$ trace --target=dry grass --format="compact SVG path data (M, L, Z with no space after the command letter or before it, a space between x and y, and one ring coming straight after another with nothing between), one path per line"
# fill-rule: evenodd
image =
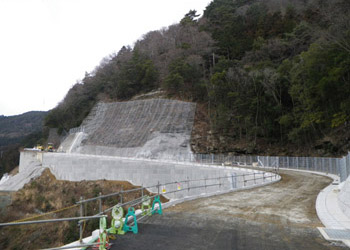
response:
M81 196L88 198L98 196L100 192L105 194L136 188L128 182L122 181L105 181L107 180L73 182L57 180L47 168L40 177L30 183L25 185L24 188L13 194L12 204L7 207L0 219L1 222L7 222L30 217L38 215L73 205ZM77 222L59 222L53 223L8 227L0 229L0 249L35 249L59 246L78 239L79 233ZM41 217L36 219L60 218L75 216L79 216L79 206L65 211ZM84 209L87 215L95 215L98 211L98 201L88 204ZM98 229L98 220L94 220L87 223L84 232L84 236L89 236L92 230ZM120 202L119 197L113 197L103 200L103 210ZM123 202L132 200L141 196L141 191L135 191L123 195ZM144 193L149 194L146 190Z

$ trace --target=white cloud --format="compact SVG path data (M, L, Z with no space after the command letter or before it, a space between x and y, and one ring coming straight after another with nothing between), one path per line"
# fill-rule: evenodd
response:
M183 0L171 1L151 0L147 1L139 0L130 0L126 1L110 0L0 0L0 114L9 115L17 114L32 110L49 110L58 104L63 98L71 86L78 80L84 77L85 70L90 72L98 65L102 58L118 50L124 45L132 45L136 40L149 31L159 29L177 22L191 9L197 9L201 14L210 0Z

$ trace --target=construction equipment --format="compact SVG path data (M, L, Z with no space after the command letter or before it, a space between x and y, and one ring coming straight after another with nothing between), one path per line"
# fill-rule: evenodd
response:
M44 149L42 145L38 144L37 145L35 148L36 150L43 151Z
M45 149L49 152L53 152L54 150L54 148L53 143L48 143L47 149Z

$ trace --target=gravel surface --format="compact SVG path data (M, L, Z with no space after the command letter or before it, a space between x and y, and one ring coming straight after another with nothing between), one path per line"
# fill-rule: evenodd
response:
M315 203L318 192L333 181L325 177L308 173L285 171L280 173L283 179L279 183L259 188L237 192L186 202L164 210L164 216L156 215L151 217L139 224L139 234L135 235L130 233L117 238L112 249L227 249L347 249L340 243L332 243L323 239L316 227L322 225L316 214Z

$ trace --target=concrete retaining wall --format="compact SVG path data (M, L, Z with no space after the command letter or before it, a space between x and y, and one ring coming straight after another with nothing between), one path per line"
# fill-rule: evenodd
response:
M339 205L341 209L348 218L350 218L350 176L349 176L343 185L339 194L338 199Z
M15 175L10 177L9 179L4 182L0 184L0 190L5 191L16 191L20 189L27 183L41 175L44 168L42 166L43 152L33 151L27 150L29 151L22 151L20 154L20 158L19 173Z
M45 153L43 159L43 167L48 167L57 179L70 181L93 180L103 179L110 180L123 180L128 181L135 185L142 185L146 187L156 185L160 182L160 190L166 189L167 191L181 189L185 191L174 193L168 195L169 198L182 198L186 196L192 196L204 193L217 192L243 186L243 179L247 180L249 177L241 177L243 173L247 174L248 171L231 168L207 166L189 165L160 162L149 160L133 160L113 157L88 155L52 153ZM246 181L245 185L254 185L253 180ZM153 192L158 192L158 188L154 187L150 189ZM189 184L187 180L195 180L199 180ZM162 185L171 182L179 182L175 184ZM198 187L196 186L207 185L207 187ZM218 177L222 177L219 182ZM220 185L213 185L219 183L220 181ZM252 179L253 175L249 176Z
M43 152L33 151L25 150L27 151L23 151L20 153L19 172L22 172L27 169L32 167L34 165L38 166L42 164Z
M269 177L261 171L219 166L213 166L185 163L164 162L146 159L134 159L106 156L58 153L27 151L21 152L20 167L19 173L0 186L0 190L17 190L23 187L24 184L39 176L45 168L49 168L56 178L60 180L74 181L91 180L102 180L100 179L113 180L128 181L135 185L150 187L149 190L155 193L159 192L164 193L170 198L180 199L186 197L201 196L199 195L228 191L232 189L258 185L275 181L278 177ZM156 186L159 182L160 186Z

